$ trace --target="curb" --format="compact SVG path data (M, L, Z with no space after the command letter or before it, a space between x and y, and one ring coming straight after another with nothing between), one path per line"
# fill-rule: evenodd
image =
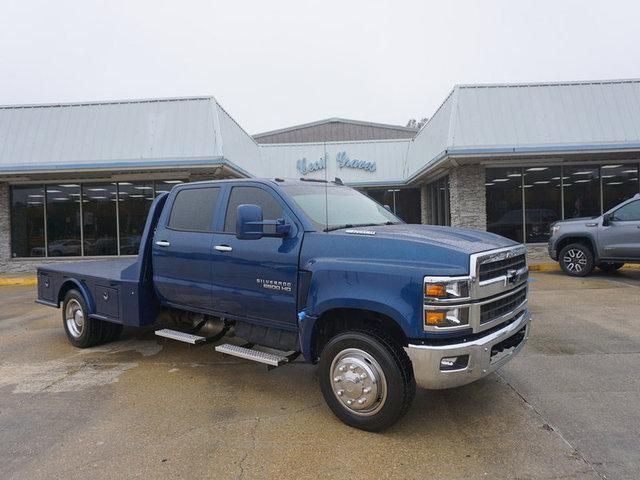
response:
M31 276L27 277L0 277L0 287L5 286L32 286L37 284L37 280L35 276Z

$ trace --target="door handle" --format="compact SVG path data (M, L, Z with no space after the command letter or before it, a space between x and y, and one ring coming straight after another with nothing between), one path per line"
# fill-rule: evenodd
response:
M166 247L170 246L170 241L160 240L155 242L157 246Z
M222 252L230 252L233 250L232 247L231 247L227 245L217 245L213 248L216 250Z

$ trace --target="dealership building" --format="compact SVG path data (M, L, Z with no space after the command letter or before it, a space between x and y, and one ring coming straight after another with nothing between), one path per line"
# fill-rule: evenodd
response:
M459 226L491 231L527 244L531 261L544 260L550 223L560 219L598 215L640 191L640 80L496 85L457 85L419 131L405 127L334 118L250 136L212 97L206 97L41 105L16 105L0 107L0 266L4 273L31 271L40 263L137 254L146 214L153 198L178 183L212 179L256 177L339 179L388 206L407 222Z

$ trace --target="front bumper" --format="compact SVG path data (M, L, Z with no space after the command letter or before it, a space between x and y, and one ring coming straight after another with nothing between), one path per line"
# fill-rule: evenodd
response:
M427 389L445 389L464 385L480 379L505 364L517 353L522 349L530 334L530 313L526 310L517 316L515 321L503 328L478 339L464 343L447 345L430 346L426 345L409 345L405 349L412 362L416 382L419 387ZM441 362L443 358L460 357L468 354L468 364L463 368L452 370L441 370ZM524 335L521 341L516 345L504 349L498 352L493 352L495 346L520 333L524 328Z

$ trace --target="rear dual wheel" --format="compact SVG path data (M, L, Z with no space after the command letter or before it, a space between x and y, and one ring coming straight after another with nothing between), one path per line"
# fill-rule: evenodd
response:
M391 339L378 332L354 330L338 334L327 342L321 353L319 365L320 387L326 402L336 416L342 421L350 426L369 431L380 431L394 424L408 411L414 397L416 386L411 362L403 348Z
M70 290L66 295L63 302L62 315L64 329L70 343L75 346L81 348L86 348L116 340L120 335L122 331L122 325L90 318L88 314L88 309L84 298L78 290Z

